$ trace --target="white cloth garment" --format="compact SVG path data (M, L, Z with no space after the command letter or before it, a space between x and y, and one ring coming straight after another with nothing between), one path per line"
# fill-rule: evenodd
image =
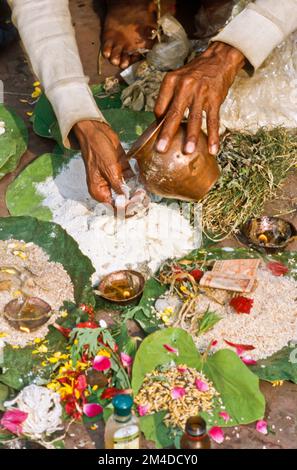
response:
M68 4L68 0L9 0L13 13L13 20L19 31L22 41L30 59L34 71L40 80L56 114L65 146L69 146L68 135L75 123L84 120L105 121L97 106L88 85L88 80L83 71L76 42ZM227 43L239 49L254 67L258 68L278 44L297 28L297 0L257 0L253 2L227 25L213 40Z

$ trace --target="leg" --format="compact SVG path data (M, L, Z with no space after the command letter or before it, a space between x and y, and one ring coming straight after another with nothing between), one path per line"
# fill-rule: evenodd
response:
M112 64L125 68L140 57L139 49L147 49L151 48L153 43L152 36L152 30L156 28L156 22L157 18L156 11L156 6L153 0L140 0L136 1L130 0L107 0L107 5L108 9L103 32L103 55L110 60Z

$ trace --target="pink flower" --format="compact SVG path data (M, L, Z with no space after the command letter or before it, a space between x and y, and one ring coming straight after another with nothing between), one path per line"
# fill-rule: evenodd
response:
M215 442L219 444L223 443L224 439L224 435L223 431L220 427L216 426L213 426L209 431L209 435Z
M219 411L219 416L222 417L225 422L228 422L230 420L230 416L227 412L223 411L221 411L220 413Z
M163 347L169 352L173 353L177 355L179 354L178 349L174 348L171 346L167 344L164 344Z
M107 370L110 369L111 365L111 362L109 358L105 356L101 355L99 355L95 357L93 363L93 368L98 371L102 372Z
M182 387L174 387L171 392L171 395L173 399L179 399L183 397L186 393L186 390Z
M133 358L127 354L122 352L121 351L120 356L122 364L125 368L129 368L131 367L133 362Z
M148 413L149 409L149 405L139 405L137 408L138 412L141 417L146 415Z
M196 379L195 382L196 387L199 391L204 392L208 391L209 389L209 385L205 382L199 379Z
M186 367L178 366L177 368L178 372L182 373L182 374L186 372L187 370L187 368Z
M94 403L88 403L83 405L83 411L86 416L90 418L91 418L95 417L103 412L103 409L101 405Z
M1 426L14 434L20 435L22 432L22 423L27 419L28 415L29 414L18 409L11 409L7 411L6 411L3 416L0 422Z
M268 434L267 423L265 420L259 420L256 424L256 430L261 433L265 435Z
M211 343L211 347L215 347L218 343L218 341L217 340L213 340Z
M256 361L249 356L239 355L241 356L239 356L243 363L247 365L256 365L257 363L257 361Z

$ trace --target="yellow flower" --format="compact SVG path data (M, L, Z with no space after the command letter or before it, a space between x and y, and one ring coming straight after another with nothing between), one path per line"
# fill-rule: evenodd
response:
M98 385L94 385L92 388L93 391L96 391L98 389Z
M94 431L98 429L98 425L95 424L91 426L90 429Z
M37 344L41 343L42 339L40 338L35 338L34 341L35 344Z
M26 112L26 115L30 117L33 115L33 112Z
M111 355L107 350L103 349L102 349L98 351L97 354L99 356L104 356L110 358L111 356Z
M4 338L4 337L8 336L7 333L1 332L0 333L0 338Z
M73 343L75 344L73 345L77 345L78 344L78 340L76 338Z
M47 362L45 361L44 361L41 363L42 367L46 367L47 366Z
M31 93L32 98L37 98L41 95L42 91L40 87L36 86L32 94Z
M284 381L285 380L274 380L276 381L272 381L272 386L274 387L278 387L283 385Z
M58 382L54 381L52 382L48 384L47 383L47 388L48 388L56 392L59 391L60 387L61 389L61 385Z
M19 349L19 346L15 345L12 345L12 348L15 349Z
M68 312L65 310L64 310L60 312L60 315L62 318L66 318L68 316Z
M33 84L34 87L39 87L40 85L40 81L35 81Z

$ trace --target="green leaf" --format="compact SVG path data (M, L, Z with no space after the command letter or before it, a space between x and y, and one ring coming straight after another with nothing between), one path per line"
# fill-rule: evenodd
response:
M22 156L26 151L28 143L28 132L25 124L21 118L11 109L0 103L0 121L5 121L5 133L0 136L0 179L4 177L7 174L15 170Z
M140 128L144 129L150 125L154 119L154 114L146 112L136 112L131 110L121 109L121 93L111 95L107 95L103 90L102 85L91 87L96 101L105 118L119 135L121 141L130 144L136 140L139 135ZM55 139L61 148L63 146L58 124L52 107L45 96L46 95L42 95L35 107L33 118L33 128L36 134L43 137Z
M7 399L9 395L9 387L6 385L2 383L0 383L0 411L3 411L5 409L3 404Z
M5 240L13 238L27 242L33 242L42 248L49 256L50 261L61 263L71 278L74 288L75 300L79 303L90 303L94 302L94 297L90 280L93 273L94 269L89 259L81 253L77 243L70 235L57 224L49 222L40 221L31 217L10 217L8 218L0 218L0 239Z
M166 411L162 412L156 413L149 415L144 416L140 418L140 429L144 434L147 440L154 441L157 448L164 448L168 447L172 445L172 439L171 430L164 425L163 420L166 414Z
M253 422L263 417L265 410L265 400L259 388L259 378L247 368L233 351L227 350L222 350L207 358L204 362L195 345L191 336L183 330L175 328L168 328L156 332L147 337L141 344L135 357L132 375L132 386L134 394L138 393L146 374L150 372L157 367L173 361L177 364L185 364L198 370L202 370L213 383L215 387L220 394L224 405L232 420L227 423L219 416L220 407L216 404L212 415L201 413L206 420L208 425L228 426ZM168 344L178 350L178 355L169 352L164 348L164 344ZM149 429L144 430L151 435L155 435L157 429Z
M247 424L263 417L265 410L265 399L259 389L259 378L254 374L244 365L239 357L232 351L225 349L219 351L212 356L209 356L203 367L203 371L212 381L215 387L219 392L227 411L233 420L232 424ZM213 419L208 419L209 422L217 420L220 426L225 426L215 413Z
M212 329L221 319L221 317L215 312L209 311L209 309L208 308L199 322L198 327L198 334L200 335L205 333Z
M291 381L297 384L297 345L292 347L286 347L279 351L274 354L268 358L257 362L257 365L251 367L251 369L260 379L268 381L285 380Z
M178 328L165 328L167 329L160 330L150 335L144 339L139 348L135 357L132 374L132 387L135 394L137 393L141 386L145 375L160 365L165 364L173 360L178 364L186 364L190 367L200 369L202 365L201 356L199 354L192 338L186 331ZM164 344L168 344L174 348L178 349L178 356L169 352L164 348Z

